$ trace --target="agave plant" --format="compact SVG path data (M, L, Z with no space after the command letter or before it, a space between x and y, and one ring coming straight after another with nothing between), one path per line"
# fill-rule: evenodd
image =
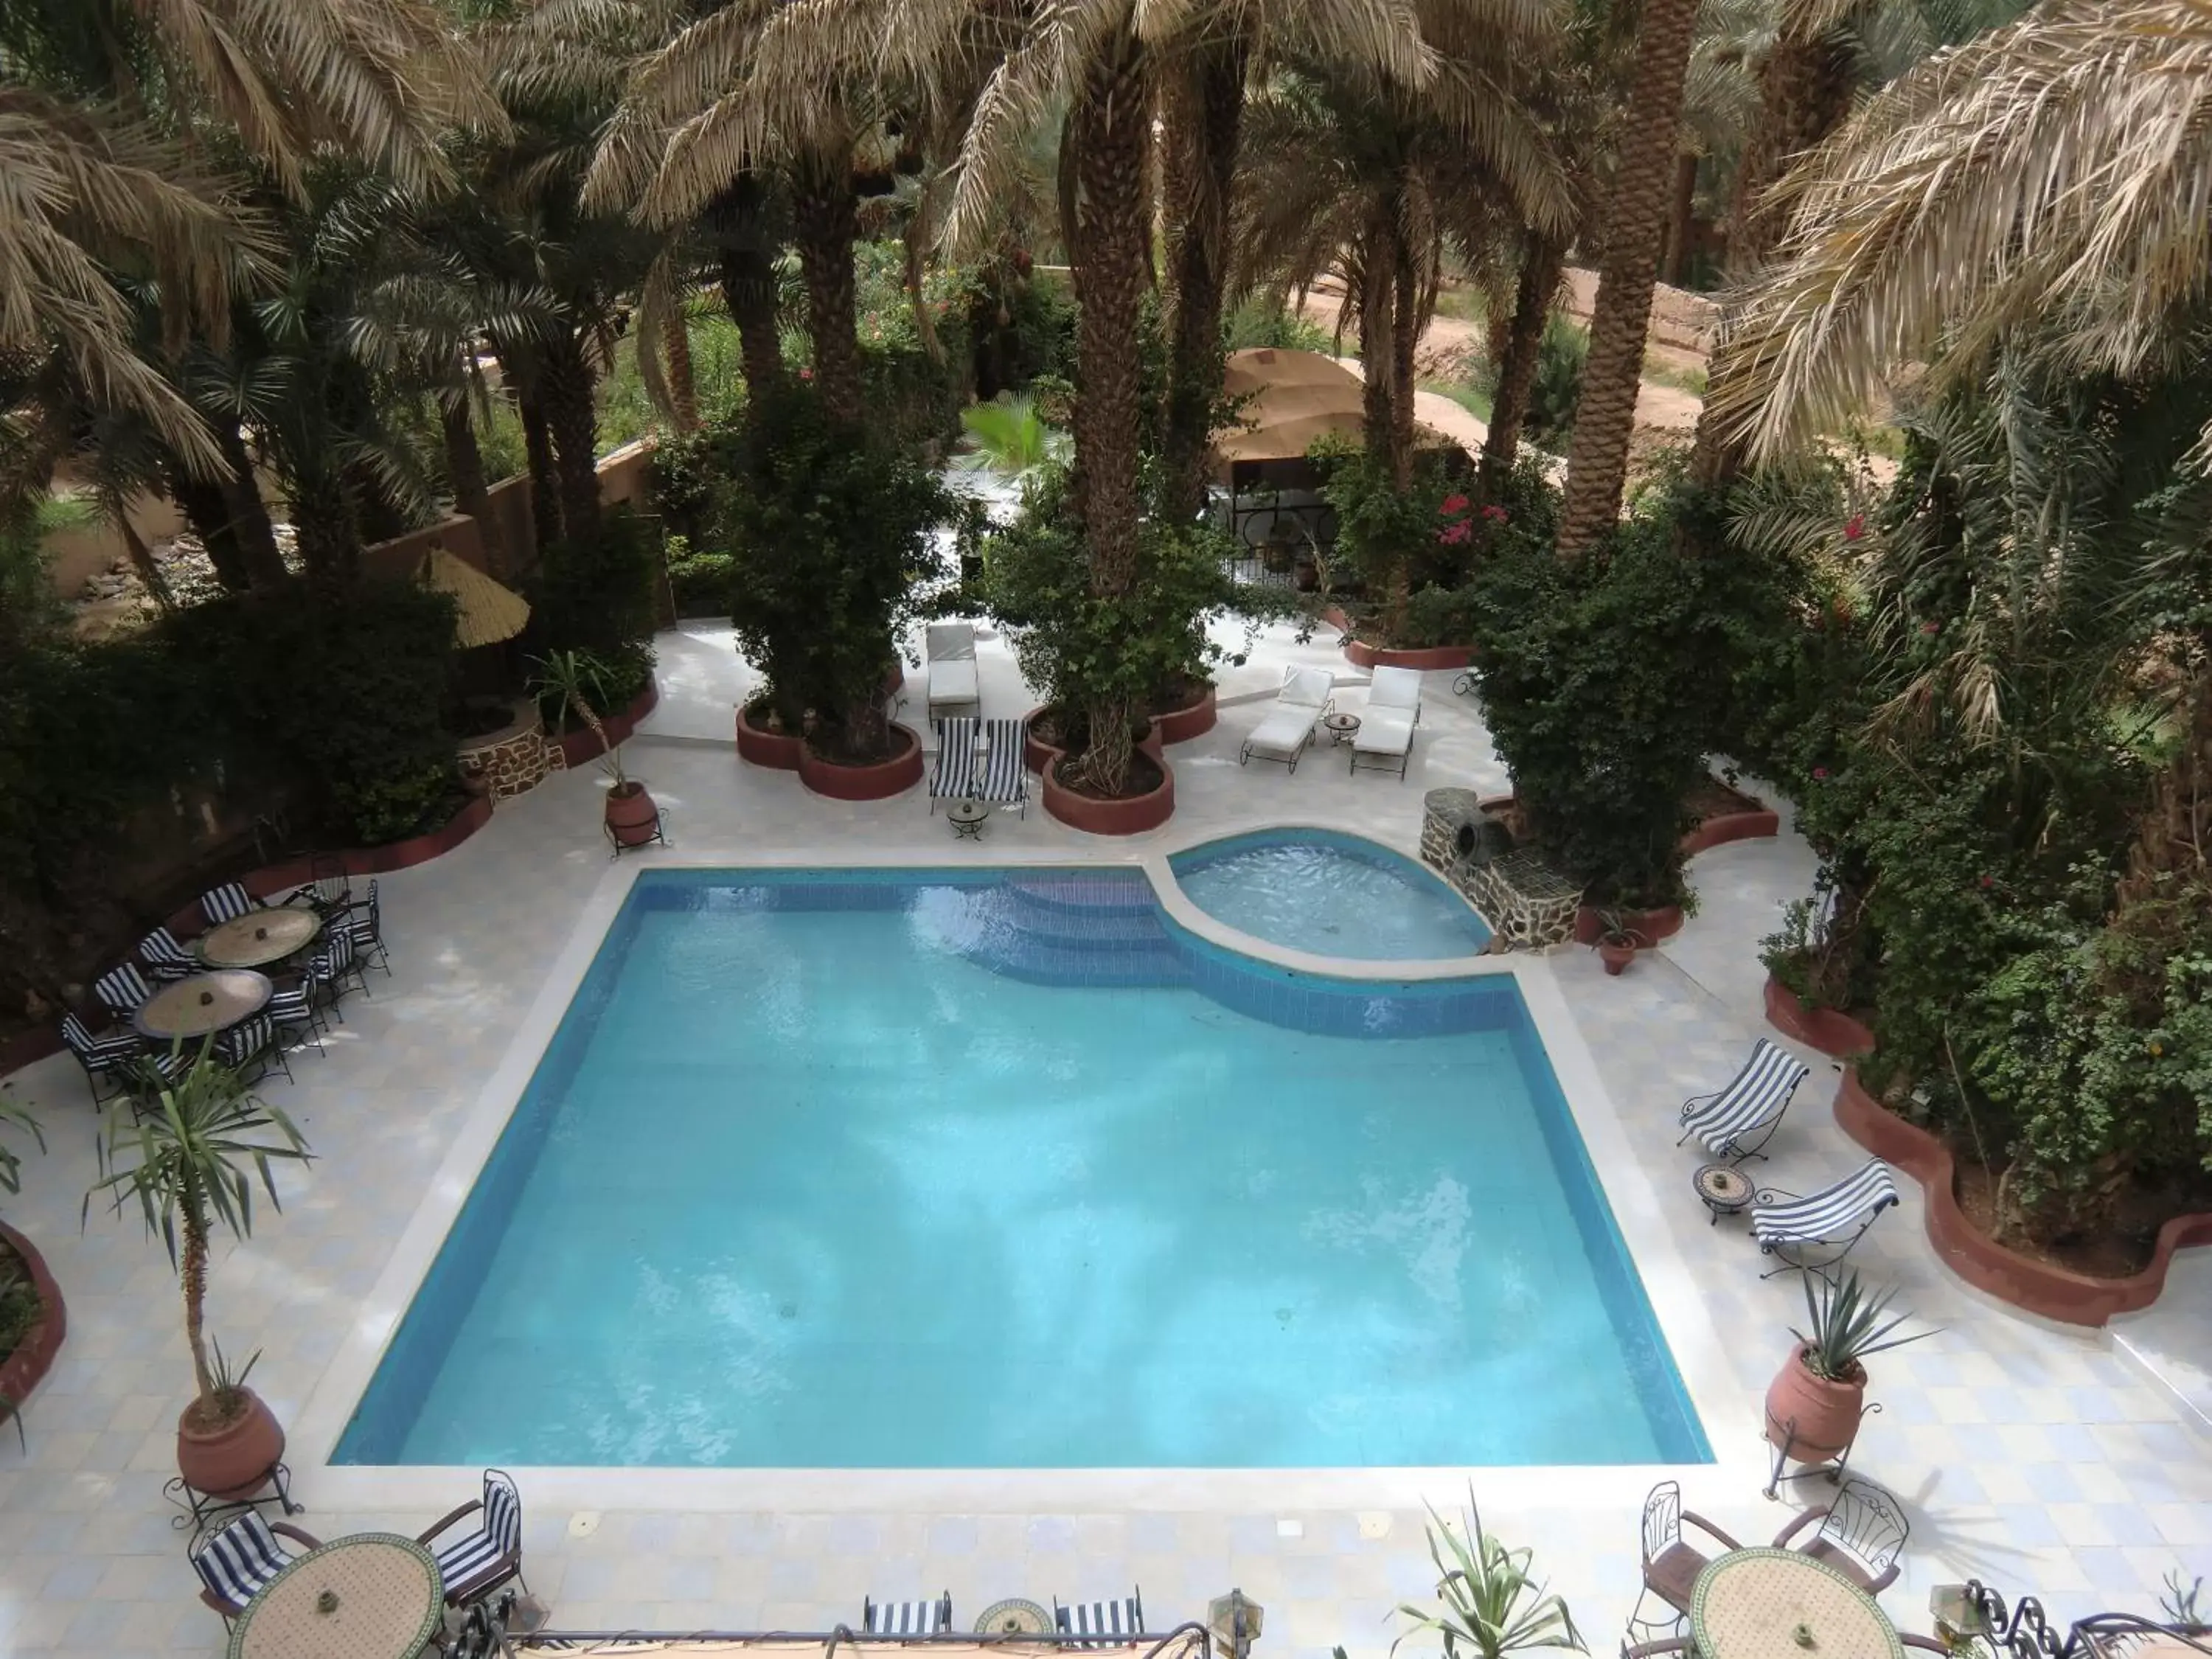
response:
M611 775L615 793L625 793L628 781L621 764L619 748L610 742L595 706L607 702L609 667L592 652L578 649L550 652L544 657L532 660L535 672L530 688L534 696L558 697L564 710L572 708L599 741L605 764Z
M26 1109L6 1098L0 1097L0 1128L15 1128L27 1131L40 1150L44 1150L43 1136L36 1121ZM3 1141L0 1141L0 1191L13 1194L20 1190L20 1155Z
M1848 1270L1834 1281L1815 1273L1804 1275L1808 1328L1792 1331L1801 1344L1804 1362L1815 1375L1832 1382L1849 1382L1860 1374L1864 1358L1935 1334L1932 1330L1893 1335L1911 1316L1908 1312L1886 1316L1895 1289L1868 1293L1855 1270Z
M1436 1632L1446 1656L1490 1659L1546 1649L1587 1652L1565 1601L1531 1577L1532 1550L1511 1549L1484 1529L1470 1489L1468 1518L1462 1533L1431 1511L1431 1523L1426 1529L1430 1553L1439 1575L1434 1608L1401 1603L1396 1612L1411 1624L1392 1644L1393 1654L1401 1643L1423 1632Z

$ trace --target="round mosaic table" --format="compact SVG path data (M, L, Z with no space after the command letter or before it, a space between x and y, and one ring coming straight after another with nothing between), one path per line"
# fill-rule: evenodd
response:
M233 1628L227 1659L416 1659L441 1627L445 1588L434 1557L419 1542L398 1534L368 1533L335 1540L305 1554L283 1571L240 1614Z
M1692 1639L1703 1659L1904 1659L1903 1645L1894 1627L1874 1600L1838 1570L1814 1558L1787 1549L1760 1547L1731 1552L1706 1565L1695 1581L1690 1617Z
M1698 1169L1692 1176L1695 1190L1716 1222L1721 1215L1736 1215L1753 1201L1755 1192L1749 1180L1735 1166L1711 1163Z
M1037 1602L1022 1598L1010 1598L990 1605L979 1617L975 1626L975 1633L985 1635L1021 1635L1048 1636L1053 1632L1052 1615Z
M1361 717L1347 713L1332 713L1324 716L1322 725L1329 734L1333 745L1340 745L1351 741L1359 730Z
M980 839L981 829L990 812L990 804L971 798L964 798L952 803L947 809L947 817L953 828L956 838Z
M303 907L260 908L210 929L195 942L200 959L214 969L258 968L283 959L302 948L320 932L324 920L314 912Z
M248 969L225 969L191 975L156 992L132 1014L132 1025L142 1036L157 1041L199 1038L234 1024L259 1012L268 1002L275 988L265 975Z

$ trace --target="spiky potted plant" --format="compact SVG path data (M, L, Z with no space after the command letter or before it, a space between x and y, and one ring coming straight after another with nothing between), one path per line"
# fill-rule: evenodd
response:
M100 1179L85 1196L86 1214L94 1197L107 1199L118 1214L135 1199L149 1232L161 1238L179 1277L197 1394L178 1419L179 1472L193 1490L217 1497L245 1496L260 1489L282 1456L285 1436L271 1412L245 1382L253 1361L234 1370L204 1333L204 1314L211 1236L219 1226L241 1240L252 1236L253 1189L258 1182L273 1206L280 1207L270 1168L273 1159L306 1160L311 1156L300 1133L280 1109L261 1100L204 1044L191 1061L167 1079L149 1063L143 1063L131 1114L119 1114L99 1148Z
M1483 1528L1471 1491L1465 1528L1457 1530L1431 1512L1426 1540L1437 1573L1437 1607L1402 1604L1395 1610L1410 1626L1392 1642L1392 1654L1404 1641L1433 1631L1447 1659L1502 1659L1544 1649L1588 1652L1565 1601L1532 1577L1533 1551L1510 1548Z
M617 847L638 847L653 841L658 827L658 808L642 783L627 776L622 766L619 746L610 742L596 707L607 700L608 666L588 650L553 651L532 662L536 672L531 688L535 695L557 698L563 710L573 710L599 740L604 765L612 778L604 806L605 831Z
M1627 924L1626 913L1618 908L1601 908L1599 912L1599 933L1595 945L1607 975L1618 976L1633 962L1638 951L1649 942L1642 933Z
M1867 1358L1934 1334L1931 1330L1897 1335L1911 1315L1887 1313L1894 1289L1868 1293L1855 1270L1847 1270L1833 1280L1814 1272L1803 1275L1808 1323L1793 1333L1797 1346L1767 1390L1765 1405L1766 1436L1776 1446L1788 1445L1792 1457L1805 1462L1825 1462L1839 1455L1852 1443L1863 1409Z

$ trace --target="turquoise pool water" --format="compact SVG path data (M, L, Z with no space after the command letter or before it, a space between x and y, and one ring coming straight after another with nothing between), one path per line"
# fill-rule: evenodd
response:
M1363 960L1417 960L1465 957L1482 953L1492 934L1480 916L1452 890L1421 865L1364 838L1317 830L1289 829L1259 832L1210 842L1170 859L1176 880L1199 908L1234 928L1271 943L1323 955Z
M1286 974L1212 948L1168 924L1137 872L643 872L367 1390L336 1454L339 1463L784 1467L1304 1467L1650 1462L1710 1455L1510 977L1374 986Z

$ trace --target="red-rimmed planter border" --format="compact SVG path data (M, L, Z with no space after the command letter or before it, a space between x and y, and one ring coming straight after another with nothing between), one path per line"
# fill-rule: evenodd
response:
M1861 1022L1837 1009L1808 1007L1797 996L1770 975L1765 984L1764 996L1767 1020L1785 1036L1837 1059L1850 1059L1870 1052L1875 1046L1875 1035Z
M1053 760L1064 757L1066 750L1034 735L1036 717L1044 713L1048 706L1041 705L1030 710L1024 720L1024 763L1030 770L1042 776ZM1183 739L1164 738L1164 720L1155 717L1136 744L1164 767L1164 744L1167 741L1179 741ZM1193 736L1212 726L1211 717L1206 725L1189 733ZM1210 708L1212 692L1209 687L1208 702Z
M1057 782L1056 768L1062 756L1054 750L1042 773L1042 796L1045 810L1055 819L1087 833L1111 836L1133 835L1158 828L1168 822L1175 806L1172 769L1162 759L1158 762L1163 778L1159 787L1146 795L1115 800L1097 799L1063 787Z
M1680 906L1667 906L1648 910L1621 909L1618 912L1623 926L1639 935L1644 945L1650 945L1680 931L1685 915ZM1604 929L1599 908L1583 905L1577 908L1574 937L1576 943L1594 946Z
M890 730L905 740L902 750L888 761L863 766L840 765L818 757L802 745L797 768L800 781L810 791L828 798L849 801L877 800L893 797L922 781L925 769L920 738L910 727L894 722Z
M41 1316L29 1328L21 1343L5 1360L0 1360L0 1395L21 1407L48 1371L66 1334L66 1310L59 1288L40 1253L24 1236L0 1222L0 1241L11 1248L25 1265L42 1307Z
M629 707L618 714L602 717L610 746L625 742L633 733L637 724L656 706L658 698L657 679L651 679ZM597 757L602 751L587 726L563 735L556 741L566 767L574 769Z
M1212 729L1218 721L1217 689L1210 684L1205 687L1200 696L1182 708L1158 713L1152 715L1152 734L1161 744L1189 741Z
M735 734L737 751L743 760L769 769L798 771L804 742L795 734L768 731L750 724L746 708L740 706L735 716Z
M2027 1258L2001 1245L1972 1224L1957 1202L1954 1157L1936 1136L1888 1111L1858 1080L1854 1068L1846 1066L1835 1101L1833 1113L1838 1126L1864 1149L1913 1176L1923 1188L1926 1232L1938 1255L1964 1280L2002 1301L2055 1322L2101 1327L2115 1315L2148 1308L2160 1294L2174 1251L2212 1242L2212 1213L2200 1212L2171 1218L2160 1230L2150 1263L2138 1273L2118 1279L2095 1278Z
M1745 839L1772 837L1779 833L1779 813L1773 810L1763 809L1755 811L1717 815L1697 824L1681 838L1682 855L1687 859L1721 845Z
M1408 667L1425 672L1462 669L1471 665L1477 648L1472 645L1417 648L1370 646L1354 637L1349 619L1340 607L1330 606L1323 611L1323 620L1338 628L1342 636L1340 647L1348 661L1357 666L1371 669L1379 666Z

